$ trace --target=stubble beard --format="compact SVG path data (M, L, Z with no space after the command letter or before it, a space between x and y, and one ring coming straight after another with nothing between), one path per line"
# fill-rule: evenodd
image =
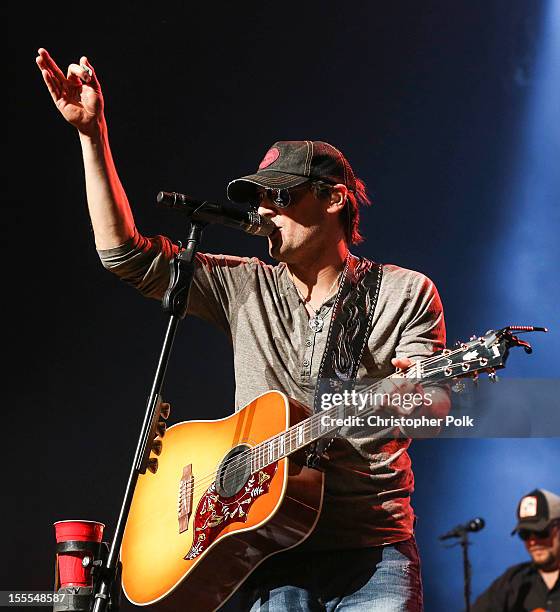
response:
M297 240L287 240L280 233L280 237L275 240L276 241L269 240L269 255L276 260L287 264L299 262L305 250L304 248L305 242L300 242L299 245Z
M552 552L548 551L545 557L540 551L536 559L534 553L531 556L534 564L537 569L543 571L554 571L558 569L558 565L554 556Z

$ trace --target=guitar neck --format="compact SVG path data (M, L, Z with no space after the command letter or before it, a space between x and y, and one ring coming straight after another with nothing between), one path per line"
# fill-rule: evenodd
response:
M261 443L253 448L251 452L252 472L257 471L279 460L299 451L322 438L333 434L340 429L340 421L350 417L366 417L375 413L380 408L372 404L362 406L358 403L349 402L350 395L340 394L340 402L316 413L292 426L285 431ZM428 358L415 364L400 374L395 373L368 386L359 390L360 397L367 397L379 391L385 380L402 376L419 382L428 380L433 381L441 379L442 366L433 368L428 367L434 358Z
M397 372L366 387L355 393L361 397L370 397L379 392L383 393L383 382L391 378L404 377L420 383L425 382L434 383L444 380L451 380L460 376L476 375L481 371L489 371L492 375L495 367L504 367L510 346L524 344L511 334L509 329L522 329L527 331L546 330L542 328L517 328L510 327L495 332L491 330L483 337L476 338L453 349L445 349L436 353L430 357L417 362L402 372ZM363 405L348 401L349 395L339 394L338 402L334 402L336 394L331 395L332 406L318 412L292 426L285 431L255 446L251 452L251 462L254 472L296 452L324 437L331 436L341 427L340 422L348 417L367 417L380 410L380 403L372 399Z

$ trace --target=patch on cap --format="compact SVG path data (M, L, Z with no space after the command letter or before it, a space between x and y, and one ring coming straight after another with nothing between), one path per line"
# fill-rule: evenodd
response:
M519 518L524 518L533 517L537 515L537 498L534 496L527 496L521 500L519 510Z
M265 169L278 159L280 155L279 148L273 147L268 151L258 167L259 170Z

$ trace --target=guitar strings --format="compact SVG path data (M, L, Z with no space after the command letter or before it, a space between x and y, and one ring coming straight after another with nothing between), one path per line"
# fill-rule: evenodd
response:
M239 454L227 465L231 469L232 467L241 468L246 466L245 459L251 454L258 456L259 452L263 452L263 458L266 445L270 445L272 442L277 443L282 435L296 433L299 427L303 427L302 433L307 434L317 422L317 416L321 417L325 413L317 413L308 419L308 420L303 426L299 423L292 426L283 432L263 441L250 449ZM414 364L401 373L404 377L413 378L417 376L416 368L418 364ZM387 380L396 377L391 375L366 388L365 392L376 389ZM428 358L419 362L422 366L441 359L442 354L432 358ZM215 471L200 478L198 482L205 482L209 478L215 478L218 471ZM443 371L446 368L443 367L424 372L431 375L439 371ZM460 348L445 355L445 357L462 351L463 349ZM263 468L273 462L273 461L262 466ZM363 413L368 414L369 410ZM332 430L338 429L335 426ZM324 432L323 435L329 434Z
M465 350L464 345L455 350L451 351L445 355L439 355L425 359L411 366L399 374L408 377L413 377L414 371L420 363L420 373L422 374L425 365L430 364L439 360L443 357L449 357ZM209 483L214 480L218 472L216 469L215 471L205 475L197 480L192 489L192 495L199 494L202 488L206 491L209 485L204 483ZM240 456L249 454L273 440L281 435L286 434L297 427L297 424L280 434L273 437L260 443L251 449L240 454ZM177 512L175 505L166 510L157 512L158 516L175 515ZM450 365L446 366L442 366L429 371L425 370L424 373L431 375L435 373L444 371L446 367L456 367L460 364ZM383 383L387 379L382 379L367 389L372 389ZM140 522L140 524L146 524L153 518L149 515L145 520ZM471 364L479 362L479 358L463 362ZM236 463L236 470L241 464L241 460ZM268 465L275 462L271 461ZM393 375L386 378L391 378Z
M218 471L206 475L206 476L199 479L197 484L192 488L192 493L193 497L200 492L203 487L205 492L209 485L203 485L204 481L211 482L214 478ZM166 516L172 516L177 512L172 508L168 508L167 510L161 511L157 513L159 517ZM149 522L152 517L148 516L144 521L140 521L139 524L143 525ZM431 371L432 374L438 371L444 371L446 367L440 367L442 368L437 368ZM465 361L465 363L473 364L479 361L478 359L473 359L475 360ZM385 379L377 382L373 387L377 386L382 383ZM404 371L403 374L412 374L413 372ZM368 414L371 410L371 408L366 411ZM264 441L260 444L264 444L268 441ZM245 451L245 453L249 453L252 451ZM273 461L266 465L269 465L275 461ZM287 433L288 429L283 433ZM273 440L274 438L269 439ZM197 501L200 503L200 500Z
M278 434L239 454L232 461L227 464L228 470L228 477L234 475L245 469L253 457L258 457L261 452L264 460L266 445L278 444L280 437L297 432L298 427L302 428L301 433L302 437L309 433L318 419L315 417L321 417L325 413L317 413L308 419L303 426L299 423ZM424 365L428 365L439 360L464 351L464 347L461 347L444 355L439 355L423 360L401 372L398 377L412 378L418 375L416 371L420 364L420 377L424 374L432 375L436 373L444 371L446 367L454 366L442 366L428 371L424 369ZM208 483L216 479L219 469L215 470L199 478L192 489L192 493L198 493L202 487L208 488ZM364 392L376 390L387 380L398 376L391 375L366 388ZM277 459L264 464L261 469L280 459ZM474 363L479 361L479 358L462 363ZM363 412L364 416L370 413L372 407ZM373 411L377 410L381 407L374 406ZM321 435L327 435L328 431ZM338 428L334 426L333 431Z
M254 447L237 455L228 465L229 475L234 474L247 466L246 458L250 455L257 456L261 451L264 457L265 446L277 442L282 435L295 433L301 424L297 423L281 433L263 441ZM426 359L417 363L421 364L421 371L420 375L422 375L423 366L439 360L443 357L448 357L458 353L464 351L463 346L445 355L440 355ZM193 492L210 481L215 479L219 470L215 471L200 477L194 487ZM313 426L317 421L316 417L325 413L317 413L310 418L303 426L302 433L304 435L310 432ZM411 378L415 377L418 364L414 364L399 374L405 377ZM388 379L392 378L396 378L394 374L366 388L366 391L375 390ZM444 371L446 367L442 366L423 373L430 375L439 372ZM478 361L477 359L463 363L474 363ZM265 467L275 461L270 461L261 467ZM369 409L362 414L369 414ZM333 431L338 428L334 427ZM323 435L329 434L324 432Z

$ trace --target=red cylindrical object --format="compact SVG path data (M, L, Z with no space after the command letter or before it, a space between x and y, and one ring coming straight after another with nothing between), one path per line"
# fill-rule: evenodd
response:
M91 556L97 549L102 540L104 524L96 521L76 520L54 522L56 539L57 543L68 542L92 542L91 553L86 550L67 552L58 552L57 557L57 571L60 588L71 587L86 587L92 585L91 574L91 563L84 566L83 561L84 557Z

